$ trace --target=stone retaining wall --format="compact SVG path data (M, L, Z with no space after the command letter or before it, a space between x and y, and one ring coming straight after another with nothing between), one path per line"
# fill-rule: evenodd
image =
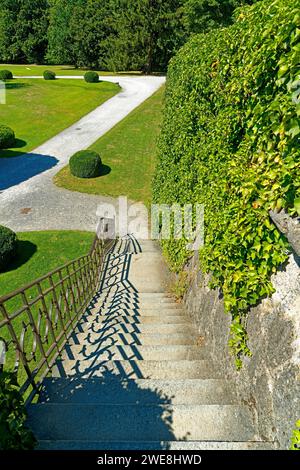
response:
M251 309L247 317L246 326L249 338L248 344L252 352L252 358L245 358L243 367L240 373L236 371L233 358L229 353L228 342L230 327L230 316L224 312L224 305L219 291L208 289L209 277L199 272L197 252L186 268L190 275L190 286L184 298L187 311L199 329L199 334L203 336L213 358L220 366L221 370L226 372L226 376L236 381L240 399L251 407L257 419L260 437L264 439L277 441L279 448L284 449L290 447L290 439L296 420L300 419L300 263L298 255L291 255L286 267L273 276L272 282L276 289L276 293L271 298L263 300L258 307Z

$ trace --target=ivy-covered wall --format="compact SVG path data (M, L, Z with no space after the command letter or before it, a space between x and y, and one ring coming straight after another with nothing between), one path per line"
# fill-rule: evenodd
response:
M251 308L245 320L248 337L248 343L253 356L244 358L242 370L237 371L228 347L228 339L230 332L230 316L224 314L224 302L219 289L209 289L209 276L202 273L199 269L199 258L195 255L185 268L186 277L189 281L189 286L184 296L184 305L199 332L206 350L228 381L235 384L239 400L250 408L257 426L260 439L272 442L280 449L288 449L291 445L291 437L293 433L298 436L295 423L300 418L300 258L291 253L285 269L277 272L271 278L276 291L271 297L263 300L258 306Z
M168 73L165 117L159 144L159 161L153 187L155 202L168 204L203 203L205 207L205 247L200 252L200 269L212 274L213 286L219 287L224 297L225 310L232 314L230 345L235 354L237 367L241 367L243 357L251 354L248 346L244 319L249 309L275 291L270 278L287 259L289 248L285 238L277 229L269 217L269 211L284 208L293 216L295 199L300 196L300 21L299 8L294 0L265 0L236 12L236 23L230 27L193 37L171 62ZM163 243L164 250L174 270L179 272L189 257L184 241L172 240Z

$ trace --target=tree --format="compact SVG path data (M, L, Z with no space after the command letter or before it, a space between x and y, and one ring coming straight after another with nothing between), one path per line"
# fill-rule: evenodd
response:
M140 70L146 73L157 71L166 71L169 61L186 41L191 34L202 32L231 23L234 9L245 3L252 3L256 0L76 0L0 0L0 58L2 62L34 62L41 63L45 58L47 62L55 64L68 64L77 66L118 71L123 70Z
M50 11L50 24L48 33L49 43L47 55L47 59L52 63L71 64L79 67L102 68L103 56L105 52L104 42L110 34L109 22L107 19L110 14L110 0L51 0Z
M38 63L43 62L47 45L48 13L48 0L0 0L0 58L2 62L33 62Z
M188 35L195 33L204 33L221 26L226 26L232 23L232 16L235 9L245 4L250 4L255 3L256 0L186 0L184 7L184 24Z
M106 42L106 46L107 56L106 61L107 67L116 70L126 69L135 70L141 70L150 74L153 70L165 70L169 60L174 53L184 42L184 33L183 29L181 9L183 0L137 0L133 2L130 0L110 0L111 9L110 24L111 32Z
M72 20L75 8L79 5L83 4L83 0L49 0L50 7L49 10L48 46L46 58L49 63L60 64L67 64L74 65L76 62L76 57L73 39L71 34L70 23Z

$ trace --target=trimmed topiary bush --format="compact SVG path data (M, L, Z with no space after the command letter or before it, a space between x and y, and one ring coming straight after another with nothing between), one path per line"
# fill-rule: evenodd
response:
M15 134L13 130L9 127L5 125L0 125L0 149L5 149L9 148L13 146L15 141Z
M9 80L13 79L13 75L11 71L7 70L0 70L0 80Z
M76 153L71 157L69 162L70 170L72 175L81 178L92 178L100 176L101 172L102 162L99 154L93 151L83 150L85 151L80 151Z
M16 254L17 248L17 235L13 231L6 227L0 225L0 271L4 271L7 267L13 258Z
M98 83L99 81L99 74L97 72L93 71L90 71L85 73L84 78L87 83Z
M54 72L50 70L46 70L45 72L44 70L43 76L45 80L54 80L56 79L56 75L55 72Z

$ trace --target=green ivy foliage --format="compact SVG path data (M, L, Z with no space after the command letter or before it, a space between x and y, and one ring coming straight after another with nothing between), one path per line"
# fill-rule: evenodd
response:
M30 450L34 448L36 444L36 441L31 431L26 426L26 412L22 397L19 392L19 388L15 374L11 372L0 372L0 445L0 450Z
M300 452L300 421L299 419L296 423L296 425L297 429L294 430L292 434L291 445L290 450L299 450Z
M287 258L287 242L269 218L269 210L284 208L295 214L294 202L300 196L300 121L300 16L293 0L266 0L237 11L234 25L192 38L171 61L168 74L164 123L159 144L159 161L153 185L154 202L168 204L203 203L205 207L205 246L200 253L201 268L213 274L213 285L222 289L226 309L233 317L230 345L236 356L238 368L244 355L250 355L245 327L245 314L264 297L275 292L269 278ZM185 249L185 242L172 239L164 244L164 249L175 271L179 271L190 255Z

